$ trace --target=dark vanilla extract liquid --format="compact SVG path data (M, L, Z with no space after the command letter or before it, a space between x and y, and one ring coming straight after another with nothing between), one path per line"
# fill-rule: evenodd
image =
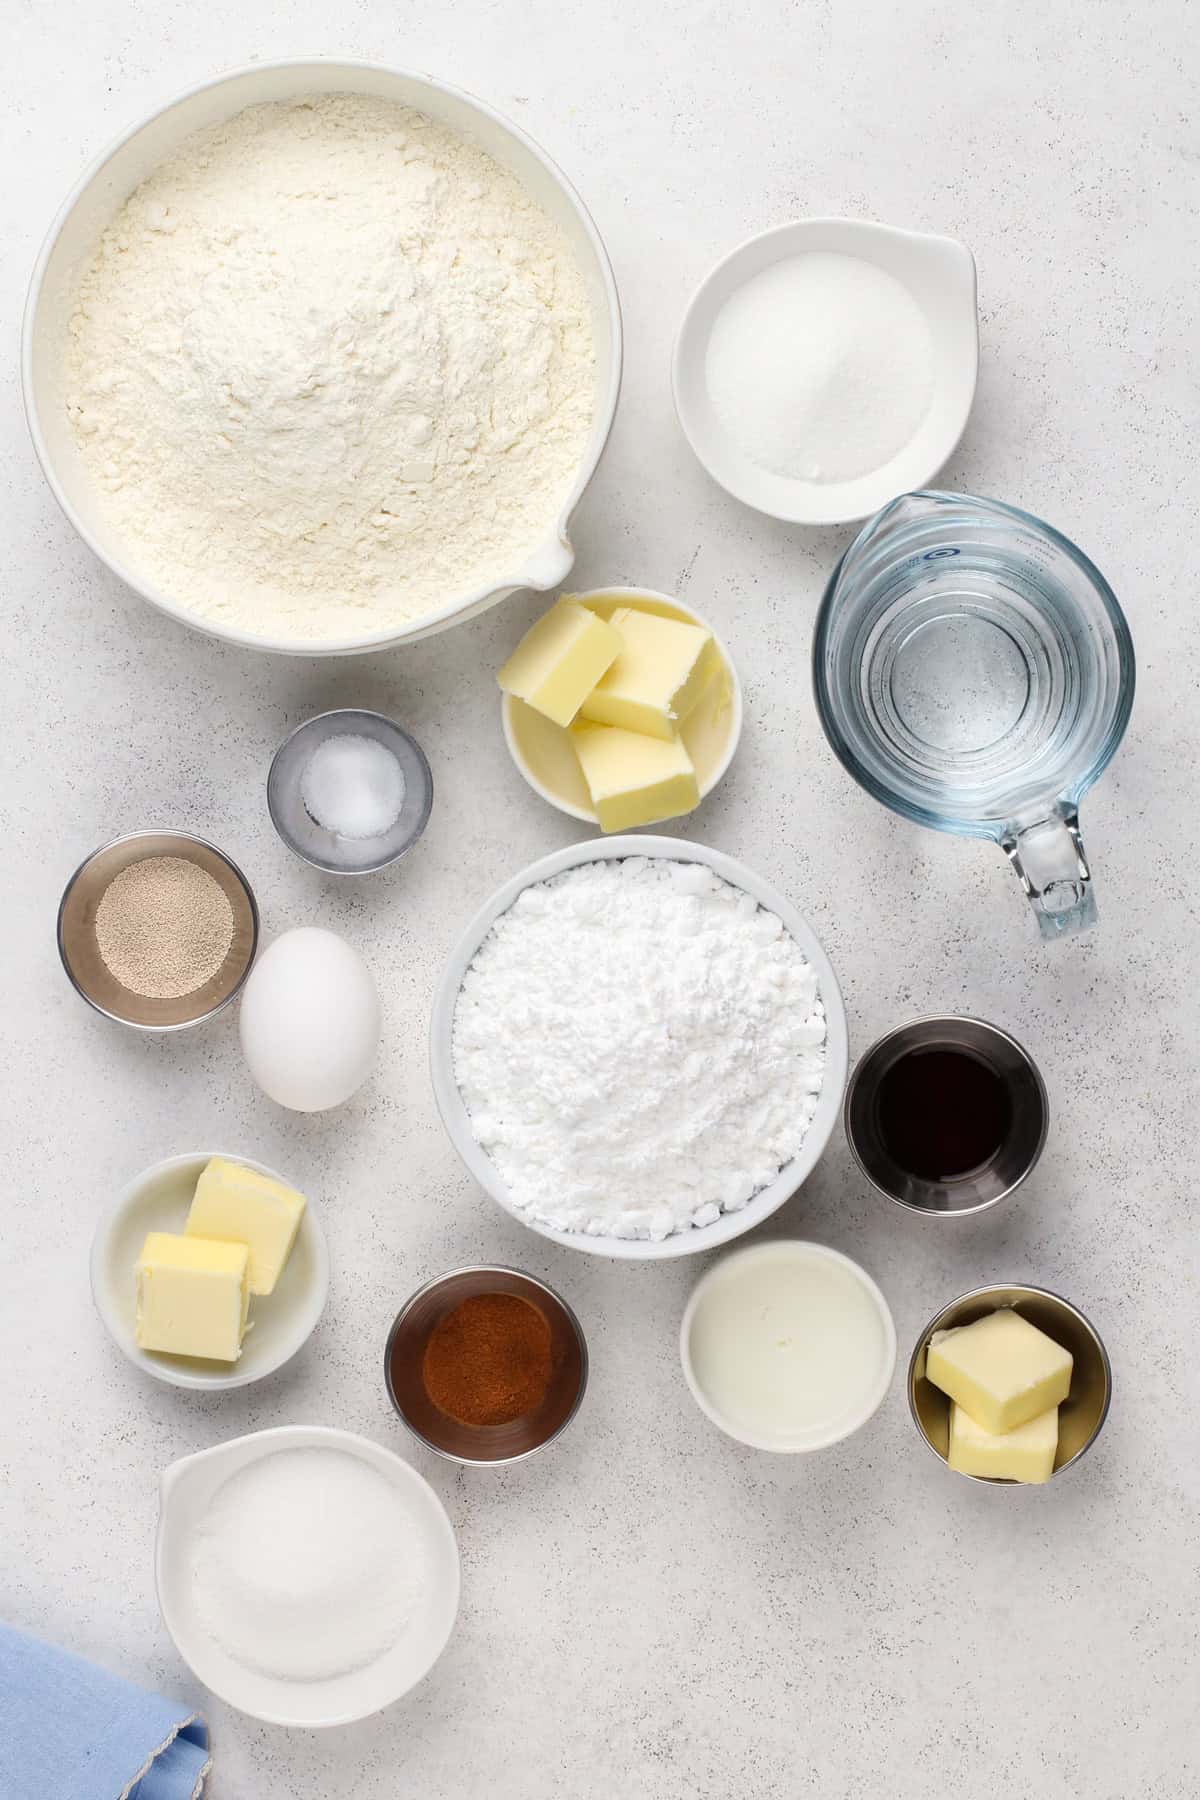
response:
M983 1061L966 1052L948 1048L915 1049L899 1059L882 1078L877 1095L878 1130L886 1151L900 1168L919 1179L945 1181L977 1169L995 1154L1011 1129L1012 1108L1004 1082Z

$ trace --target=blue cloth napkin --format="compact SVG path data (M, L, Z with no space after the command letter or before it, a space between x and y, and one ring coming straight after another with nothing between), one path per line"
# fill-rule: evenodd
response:
M200 1800L210 1766L207 1725L184 1705L132 1685L82 1659L0 1623L0 1793L4 1800Z

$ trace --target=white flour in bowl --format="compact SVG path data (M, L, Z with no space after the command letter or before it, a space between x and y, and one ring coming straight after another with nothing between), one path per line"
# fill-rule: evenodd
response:
M132 568L199 616L259 635L321 639L393 627L513 574L549 537L581 462L592 420L594 383L591 317L582 276L564 236L514 176L465 138L411 108L342 93L253 107L189 140L127 200L83 275L66 345L66 402L83 461Z
M778 917L700 864L633 857L589 862L527 889L490 930L464 979L453 1021L453 1066L475 1138L493 1160L514 1204L555 1229L654 1240L740 1209L798 1153L817 1107L824 1072L826 1021L815 972Z

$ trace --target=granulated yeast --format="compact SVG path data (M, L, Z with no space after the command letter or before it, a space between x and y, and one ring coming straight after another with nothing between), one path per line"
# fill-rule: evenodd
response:
M198 864L178 856L157 856L133 863L120 872L104 891L97 909L95 928L99 953L112 976L125 988L145 998L172 999L192 993L219 972L233 942L234 918L230 900L212 875Z

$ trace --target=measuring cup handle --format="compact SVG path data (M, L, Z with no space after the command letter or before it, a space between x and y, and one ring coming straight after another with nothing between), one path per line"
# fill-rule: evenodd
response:
M1035 912L1042 938L1055 939L1095 924L1098 915L1076 811L1055 812L1033 823L1007 829L1001 843Z

